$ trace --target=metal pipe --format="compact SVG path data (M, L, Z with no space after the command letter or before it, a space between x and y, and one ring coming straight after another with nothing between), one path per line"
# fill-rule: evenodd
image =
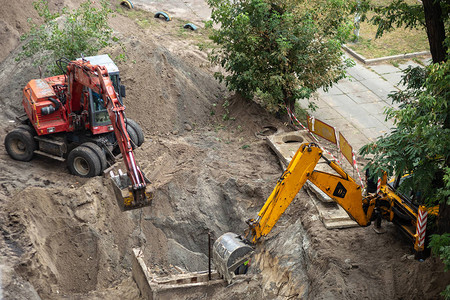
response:
M208 266L208 279L211 280L211 233L209 230L208 235L208 257L209 261Z

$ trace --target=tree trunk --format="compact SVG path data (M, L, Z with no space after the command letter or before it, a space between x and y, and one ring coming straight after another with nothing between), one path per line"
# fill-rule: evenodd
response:
M292 113L296 114L295 113L295 100L289 99L287 104Z
M446 60L446 54L447 50L444 44L445 36L445 30L444 23L442 17L442 11L440 1L432 0L422 0L424 11L426 27L427 34L429 42L431 55L432 55L433 63L437 63L442 62Z
M439 234L450 233L450 205L446 205L447 199L440 199L445 201L440 203L439 210L438 231ZM445 129L449 129L450 127L450 114L447 114L446 119L445 119L443 128ZM450 156L447 156L445 164L445 167L450 167ZM443 182L443 183L445 187L445 182Z
M445 29L442 17L442 11L440 1L432 0L422 0L424 11L427 35L428 37L433 63L438 63L446 61L446 57L447 49L444 43L445 37ZM439 223L438 233L442 234L450 231L450 206L445 203L441 203L439 210L439 218L438 225ZM449 116L447 116L443 128L449 128ZM446 166L450 165L447 157Z
M450 205L440 204L439 209L438 229L438 234L450 233Z

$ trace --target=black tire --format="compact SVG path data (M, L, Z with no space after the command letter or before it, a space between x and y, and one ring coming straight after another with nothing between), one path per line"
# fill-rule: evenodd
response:
M36 136L37 134L35 130L32 126L26 124L22 124L17 127L17 128L23 130L27 131L28 132L33 136Z
M138 123L133 120L129 118L126 119L127 129L130 125L133 128L137 136L137 139L138 141L136 145L139 147L143 144L144 140L144 135L143 131L141 127Z
M5 139L5 147L7 152L13 159L21 161L30 161L32 158L36 149L36 143L31 133L27 131L18 128L8 133Z
M101 167L100 160L95 152L89 148L83 146L79 146L71 151L68 156L67 161L68 167L71 173L78 176L83 177L92 177L96 176L100 174Z
M100 173L108 167L107 162L106 156L105 152L101 149L101 147L96 144L92 142L86 142L81 145L94 151L98 158L99 159L101 168Z
M370 193L376 193L377 189L377 178L376 178L370 174L370 170L368 169L366 169L366 178L367 192Z
M138 147L138 137L136 132L133 127L129 126L127 126L126 130L132 142L132 148L133 150Z

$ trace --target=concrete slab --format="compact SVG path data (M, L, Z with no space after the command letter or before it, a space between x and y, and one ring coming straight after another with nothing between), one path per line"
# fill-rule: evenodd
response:
M375 128L367 128L361 130L362 134L366 137L368 141L372 142L376 140L379 137L391 131L389 130L391 129ZM359 146L362 147L363 145Z
M344 228L358 226L358 224L351 219L343 209L311 183L306 184L306 186L310 186L311 191L323 201L318 201L317 199L313 199L314 204L318 211L320 218L327 229ZM306 131L297 131L295 132L284 133L268 136L267 139L267 144L271 147L285 167L287 167L301 144L305 142L310 142L313 140ZM315 169L322 171L333 172L333 170L326 164L318 164ZM332 158L327 155L324 155L330 159ZM332 201L330 203L324 203Z
M383 101L382 102L379 98L379 101L370 103L365 103L362 107L365 111L366 109L367 114L378 115L384 115L385 108L389 106ZM384 119L379 119L380 121L384 121Z
M327 123L331 123L328 121L334 121L334 120L342 118L342 115L341 115L334 109L327 105L325 106L319 106L319 109L317 110L312 113L315 117L316 118L321 120Z
M292 132L284 133L279 134L271 135L266 138L268 144L271 148L277 155L283 165L287 167L295 154L302 143L313 142L313 138L309 134L307 131L296 131Z
M351 68L347 69L347 73L353 78L358 81L360 81L366 79L375 79L379 77L379 75L372 70L367 68L363 65L357 62L355 66Z
M382 113L378 114L374 114L373 112L372 116L374 117L382 123L388 128L390 129L394 127L394 122L391 120L390 119L388 120L384 119L386 118L386 115Z
M356 93L369 91L368 88L363 85L359 84L359 82L355 81L349 81L348 79L344 79L338 83L338 88L346 94L351 94Z
M187 294L189 299L198 299L214 289L224 287L227 285L226 281L221 278L219 274L215 271L211 273L211 280L209 280L209 275L207 271L203 272L189 273L174 275L163 277L159 277L151 273L151 271L146 265L143 254L139 248L133 248L132 267L132 275L139 288L142 297L145 299L155 300L160 299L186 299Z
M363 119L366 117L365 111L366 112L363 108L363 104L355 104L355 103L350 105L346 104L347 105L339 106L335 107L336 111L337 111L345 118L351 123L355 125L360 124L353 121Z
M368 90L361 92L357 92L349 94L348 95L354 102L358 104L362 104L378 102L381 100L378 96L371 91L369 90Z
M404 70L408 68L409 66L414 67L419 67L417 66L423 67L423 66L414 61L410 60L407 61L402 63L399 63L398 67L400 70Z
M381 75L389 73L394 73L399 71L399 68L396 67L389 63L382 63L384 64L372 65L369 67L376 72L376 73Z
M367 129L357 129L356 127L350 126L351 127L344 128L340 128L339 132L340 131L342 135L343 135L353 148L356 151L364 145L368 143L370 141L369 136L368 136L361 130L369 130Z
M325 91L322 89L320 89L317 91L319 95L341 95L343 94L342 90L339 89L338 84L335 84L331 87L327 89L329 90Z
M345 211L338 205L334 203L327 203L320 201L315 197L310 195L312 201L319 213L319 217L322 221L326 229L340 229L353 227L357 227L359 226L355 221L351 219Z
M323 95L319 97L324 101L330 106L334 108L337 107L348 106L352 106L356 105L356 101L355 103L348 95L342 94L344 95Z
M389 82L382 79L379 79L375 80L364 80L359 82L362 84L383 100L385 100L388 98L388 94L392 93L394 91L398 91L398 90L394 85Z
M394 73L384 74L383 77L384 78L390 83L395 86L399 88L403 88L403 84L399 83L402 81L402 76L405 75L401 72L398 72Z
M387 126L386 126L372 115L361 115L353 118L355 126L359 128L372 129L372 128L376 130L387 130Z

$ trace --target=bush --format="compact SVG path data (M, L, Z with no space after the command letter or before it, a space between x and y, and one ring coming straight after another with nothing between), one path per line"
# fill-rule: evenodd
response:
M100 8L93 7L91 1L87 1L82 3L79 8L69 12L65 6L61 12L52 13L49 9L47 0L40 0L33 3L34 7L38 14L45 22L39 26L31 19L27 19L31 26L31 31L20 38L27 41L16 60L20 60L25 57L31 57L40 52L40 56L35 58L34 65L46 65L48 70L53 73L60 72L55 63L57 59L64 57L70 60L74 60L82 55L94 55L101 49L112 44L119 41L117 37L113 36L113 32L111 28L108 24L108 18L113 15L109 2L105 0L100 0Z

